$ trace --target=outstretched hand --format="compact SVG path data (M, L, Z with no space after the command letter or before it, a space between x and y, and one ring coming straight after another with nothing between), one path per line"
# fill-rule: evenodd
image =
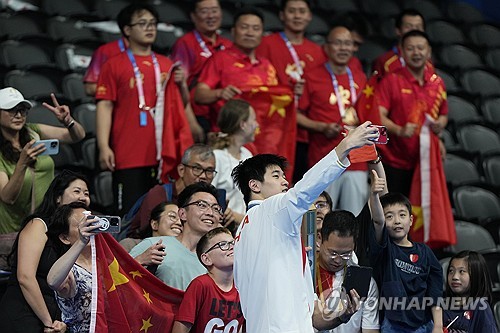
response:
M54 93L51 93L51 97L53 104L53 106L49 104L44 102L42 105L49 110L52 111L59 121L60 122L67 127L71 122L72 120L69 107L66 105L59 105L58 101Z
M374 145L373 139L374 141L379 136L378 129L375 127L371 126L371 122L367 121L355 128L350 130L347 135L339 144L335 149L338 157L341 161L344 160L352 149L358 148L362 147L366 145Z

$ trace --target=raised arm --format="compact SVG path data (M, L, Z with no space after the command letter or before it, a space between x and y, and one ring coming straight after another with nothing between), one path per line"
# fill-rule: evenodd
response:
M380 178L375 170L371 170L371 189L369 199L369 206L372 220L374 224L375 230L375 236L378 243L380 243L382 239L382 235L385 222L385 218L383 208L379 198L380 193L384 192L386 187L384 178Z
M59 121L66 128L51 126L43 124L39 124L42 139L57 139L65 143L73 143L81 141L85 136L85 129L75 120L71 116L69 107L66 105L59 105L58 101L54 94L51 94L53 105L44 102L43 106L52 111Z

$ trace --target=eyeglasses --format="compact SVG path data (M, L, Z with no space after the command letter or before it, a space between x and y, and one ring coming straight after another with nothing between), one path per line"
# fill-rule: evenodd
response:
M184 208L192 205L196 205L200 210L206 212L210 207L212 211L220 215L223 215L223 211L221 206L217 204L211 204L211 205L207 202L203 200L198 200L185 205L181 208Z
M26 117L28 113L29 110L30 109L24 106L18 106L11 109L4 109L2 110L8 112L11 118L15 118L18 114L22 117Z
M210 8L204 8L198 9L197 8L196 13L201 16L206 16L210 14L215 15L220 13L221 11L220 7L214 7Z
M327 201L317 201L314 205L316 209L328 209L330 205L329 205Z
M194 165L182 164L186 167L191 168L194 175L197 176L197 177L202 175L202 173L205 173L206 177L210 178L214 177L217 173L217 172L215 169L211 168L207 168L205 169L199 166Z
M158 25L158 23L156 20L150 21L141 20L141 21L131 24L129 24L130 27L137 26L139 26L142 30L146 30L152 27L152 28L156 29Z
M347 260L351 259L352 255L352 251L350 251L346 253L340 254L334 251L329 253L328 252L328 256L332 259L337 259L335 258L340 257L342 259L347 261Z
M205 254L208 253L216 248L218 248L223 251L227 251L234 247L235 241L233 240L231 241L222 241L215 244L206 251L204 252Z
M171 213L167 213L166 215L170 221L175 222L179 221L179 216L176 214L172 212Z
M345 41L339 40L335 40L331 41L327 41L328 44L331 44L338 47L343 46L348 47L352 47L354 44L355 43L351 40L343 40Z

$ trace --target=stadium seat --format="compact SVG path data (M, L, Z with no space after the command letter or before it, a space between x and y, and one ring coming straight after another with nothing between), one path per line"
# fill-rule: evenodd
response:
M448 114L449 120L453 125L458 126L462 124L470 123L478 123L482 121L482 119L475 106L471 103L464 99L460 97L452 95L448 97L448 104L449 112Z
M185 27L189 26L191 24L191 20L185 11L180 7L174 3L162 2L155 6L155 7L159 14L160 22Z
M436 68L436 74L438 74L443 80L444 81L447 93L455 93L461 91L462 89L460 85L457 81L454 76L443 69L440 68Z
M329 26L327 22L321 17L313 13L313 17L307 28L306 33L306 34L311 35L321 35L325 36L328 34L329 30Z
M49 55L42 49L34 45L22 42L12 40L8 40L0 44L0 63L7 67L11 67L17 69L24 69L35 66L52 64L53 62Z
M14 70L9 72L5 75L5 85L14 87L20 91L21 91L25 98L30 99L48 98L51 93L60 93L59 89L53 81L53 80L46 76L39 74L31 72L18 70Z
M87 169L91 171L99 169L96 163L96 154L97 144L95 136L94 138L85 139L82 143L81 146L81 150L83 161L83 165L81 165L87 168Z
M96 35L93 30L85 27L81 22L65 18L65 17L58 16L53 18L49 19L47 23L47 30L49 35L55 40L63 42L72 43L76 43L82 41L96 41L97 39Z
M445 160L443 164L446 180L450 184L454 187L461 185L470 184L477 184L483 182L478 170L473 162L464 158L459 157L452 154L447 154Z
M83 75L78 73L72 73L65 76L62 81L62 90L65 97L69 99L73 103L90 101L94 99L86 95L84 86L83 81Z
M329 0L316 0L316 5L315 9L320 12L324 13L325 12L343 13L350 12L358 12L359 10L355 0L337 0L333 1Z
M488 67L498 73L500 73L500 48L496 48L498 49L490 49L486 51L485 57L485 61Z
M448 4L448 17L452 20L459 23L464 23L471 24L485 21L484 18L480 11L475 7L464 1L457 2L449 1Z
M372 40L368 40L361 44L357 53L358 58L367 66L371 66L374 60L387 51L387 48L381 44ZM370 73L372 68L370 67L367 72Z
M56 16L56 15L68 17L77 16L88 16L91 14L89 10L85 5L84 1L78 0L65 0L63 1L42 1L42 10L46 12L49 16Z
M473 69L464 72L461 76L460 80L463 87L467 92L474 95L478 95L482 97L487 97L496 95L500 95L500 79L493 74L484 70L478 69Z
M480 57L477 53L470 49L462 45L456 44L444 46L439 54L441 61L447 66L452 68L465 69L482 67L483 65Z
M443 129L442 133L442 137L447 153L451 153L459 151L463 151L463 149L457 142L453 136L447 129Z
M460 44L465 42L465 36L459 28L453 24L444 20L436 20L428 23L426 29L428 35L433 44L445 45L456 44Z
M481 110L484 117L486 121L487 121L493 125L498 128L500 125L500 97L495 97L493 98L485 99L482 103Z
M86 103L78 105L74 110L73 113L74 118L82 125L85 130L86 134L86 138L90 138L96 136L96 105L93 103Z
M490 153L498 152L500 149L500 138L498 134L494 131L486 127L479 125L473 124L471 125L465 125L457 129L457 132L456 132L458 140L461 145L467 152L472 153L479 153L482 155Z
M491 155L493 156L488 156L484 158L482 165L482 168L487 182L500 189L500 155Z
M500 219L500 199L492 192L478 187L470 186L461 186L453 189L453 199L455 210L457 217L463 220L477 222L482 224L488 221Z
M264 19L264 30L267 32L271 32L280 31L283 29L282 24L277 14L269 10L260 8L262 13L263 13Z
M79 169L80 165L76 156L73 150L70 145L66 144L59 144L59 153L55 155L52 155L53 161L54 159L55 168L60 170L65 169L69 169L74 170Z
M130 2L123 0L101 0L95 2L95 11L98 16L103 19L115 20L118 14L121 10L123 8L130 4Z
M63 44L59 45L55 51L55 60L57 65L61 70L66 71L71 71L81 73L85 72L90 62L94 49L82 46L71 44Z
M37 123L49 125L59 127L65 127L58 120L54 114L40 103L35 103L32 109L28 112L27 119L27 123Z
M498 327L500 327L500 301L499 301L495 303L493 309L496 322Z
M112 179L111 172L105 171L100 173L94 178L95 198L96 198L95 203L96 204L104 209L108 208L108 209L112 206L113 202Z
M364 0L359 2L363 11L363 12L370 16L374 16L378 18L383 18L384 20L388 18L395 17L400 13L401 9L398 2L391 0Z
M27 15L17 14L0 13L0 38L11 39L16 40L28 36L43 36L44 34L42 28L35 19Z
M449 247L449 251L453 253L457 253L466 250L480 252L482 251L496 249L497 245L495 244L494 240L487 230L479 225L468 222L462 221L455 221L455 226L457 237L457 243Z
M493 251L483 252L482 254L486 262L493 286L493 291L500 291L500 250L491 250Z
M450 261L451 259L451 257L447 257L440 259L439 262L441 266L443 274L444 279L443 280L443 292L445 291L446 287L446 279Z
M500 47L500 29L492 25L483 23L484 24L479 24L474 26L470 28L469 33L470 40L478 47L491 48Z

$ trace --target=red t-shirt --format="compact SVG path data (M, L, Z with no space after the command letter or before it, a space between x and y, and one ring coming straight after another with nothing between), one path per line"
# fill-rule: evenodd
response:
M94 53L92 57L91 61L84 76L83 81L89 83L97 83L102 66L107 60L119 54L126 49L127 43L124 38L119 39L119 40L110 42L100 46ZM120 41L122 42L123 51L120 47Z
M360 60L356 56L352 56L348 63L349 68L350 68L354 71L364 72L363 66Z
M299 102L299 109L305 112L308 118L318 121L330 123L334 122L343 126L343 124L334 90L331 76L325 66L320 66L306 73L304 92ZM329 153L342 140L343 136L339 134L336 138L328 139L323 133L311 131L309 134L309 146L308 165L312 166ZM339 92L343 97L345 110L352 106L352 99L349 82L349 78L347 73L339 75L336 75L339 87ZM356 94L359 95L366 82L366 75L362 72L352 70L352 72ZM348 170L367 170L366 163L355 163L350 166Z
M241 309L239 294L234 286L229 292L222 291L207 273L196 278L191 282L186 291L175 320L190 323L193 325L190 331L192 333L217 332L238 332L243 325L244 319Z
M109 100L113 102L112 123L110 139L110 146L113 150L115 155L115 166L117 170L139 167L152 166L157 165L156 153L154 119L146 112L147 121L146 126L141 126L140 119L139 99L132 65L125 51L107 61L102 68L96 92L96 100ZM146 105L153 108L156 103L156 87L154 69L151 55L147 56L136 56L135 60L143 78L143 83ZM172 65L172 61L163 55L156 55L160 67L162 84L164 82ZM168 85L175 84L174 80L169 80ZM165 103L170 102L166 94ZM178 89L174 89L179 96Z
M232 42L224 37L217 35L216 42L214 43L201 34L200 35L206 46L211 53L207 53L201 46L196 37L194 31L190 31L178 39L173 46L171 54L171 58L175 62L179 60L182 64L187 76L187 81L190 89L191 101L194 113L201 116L205 116L209 114L209 107L206 105L201 105L194 103L194 93L196 84L199 76L207 60L214 54L219 51L223 50L232 46Z
M446 115L448 111L445 86L443 81L440 77L427 67L424 73L424 83L421 87L418 82L408 70L406 67L394 73L390 73L385 76L379 84L375 92L378 105L385 107L389 111L388 118L398 125L403 126L408 122L410 122L422 125L425 119L425 113L429 114L433 119L437 119L439 115ZM387 145L379 145L378 147L381 152L385 164L395 168L410 170L415 167L419 159L419 129L414 136L410 138L406 138L391 136Z
M263 38L261 43L256 50L257 54L270 60L273 65L276 69L279 82L285 85L291 85L293 90L292 82L290 79L290 73L297 71L297 67L291 54L285 42L278 32ZM319 45L304 37L302 44L291 44L296 52L302 66L304 73L313 68L324 63L327 59L325 53ZM297 142L308 142L308 133L305 129L298 128L297 133Z
M372 71L376 70L379 74L379 75L383 76L387 73L392 73L400 70L400 69L405 67L405 62L401 55L401 49L395 45L393 48L380 56L375 60L373 66ZM431 61L426 62L426 66L430 71L434 71L434 67Z

